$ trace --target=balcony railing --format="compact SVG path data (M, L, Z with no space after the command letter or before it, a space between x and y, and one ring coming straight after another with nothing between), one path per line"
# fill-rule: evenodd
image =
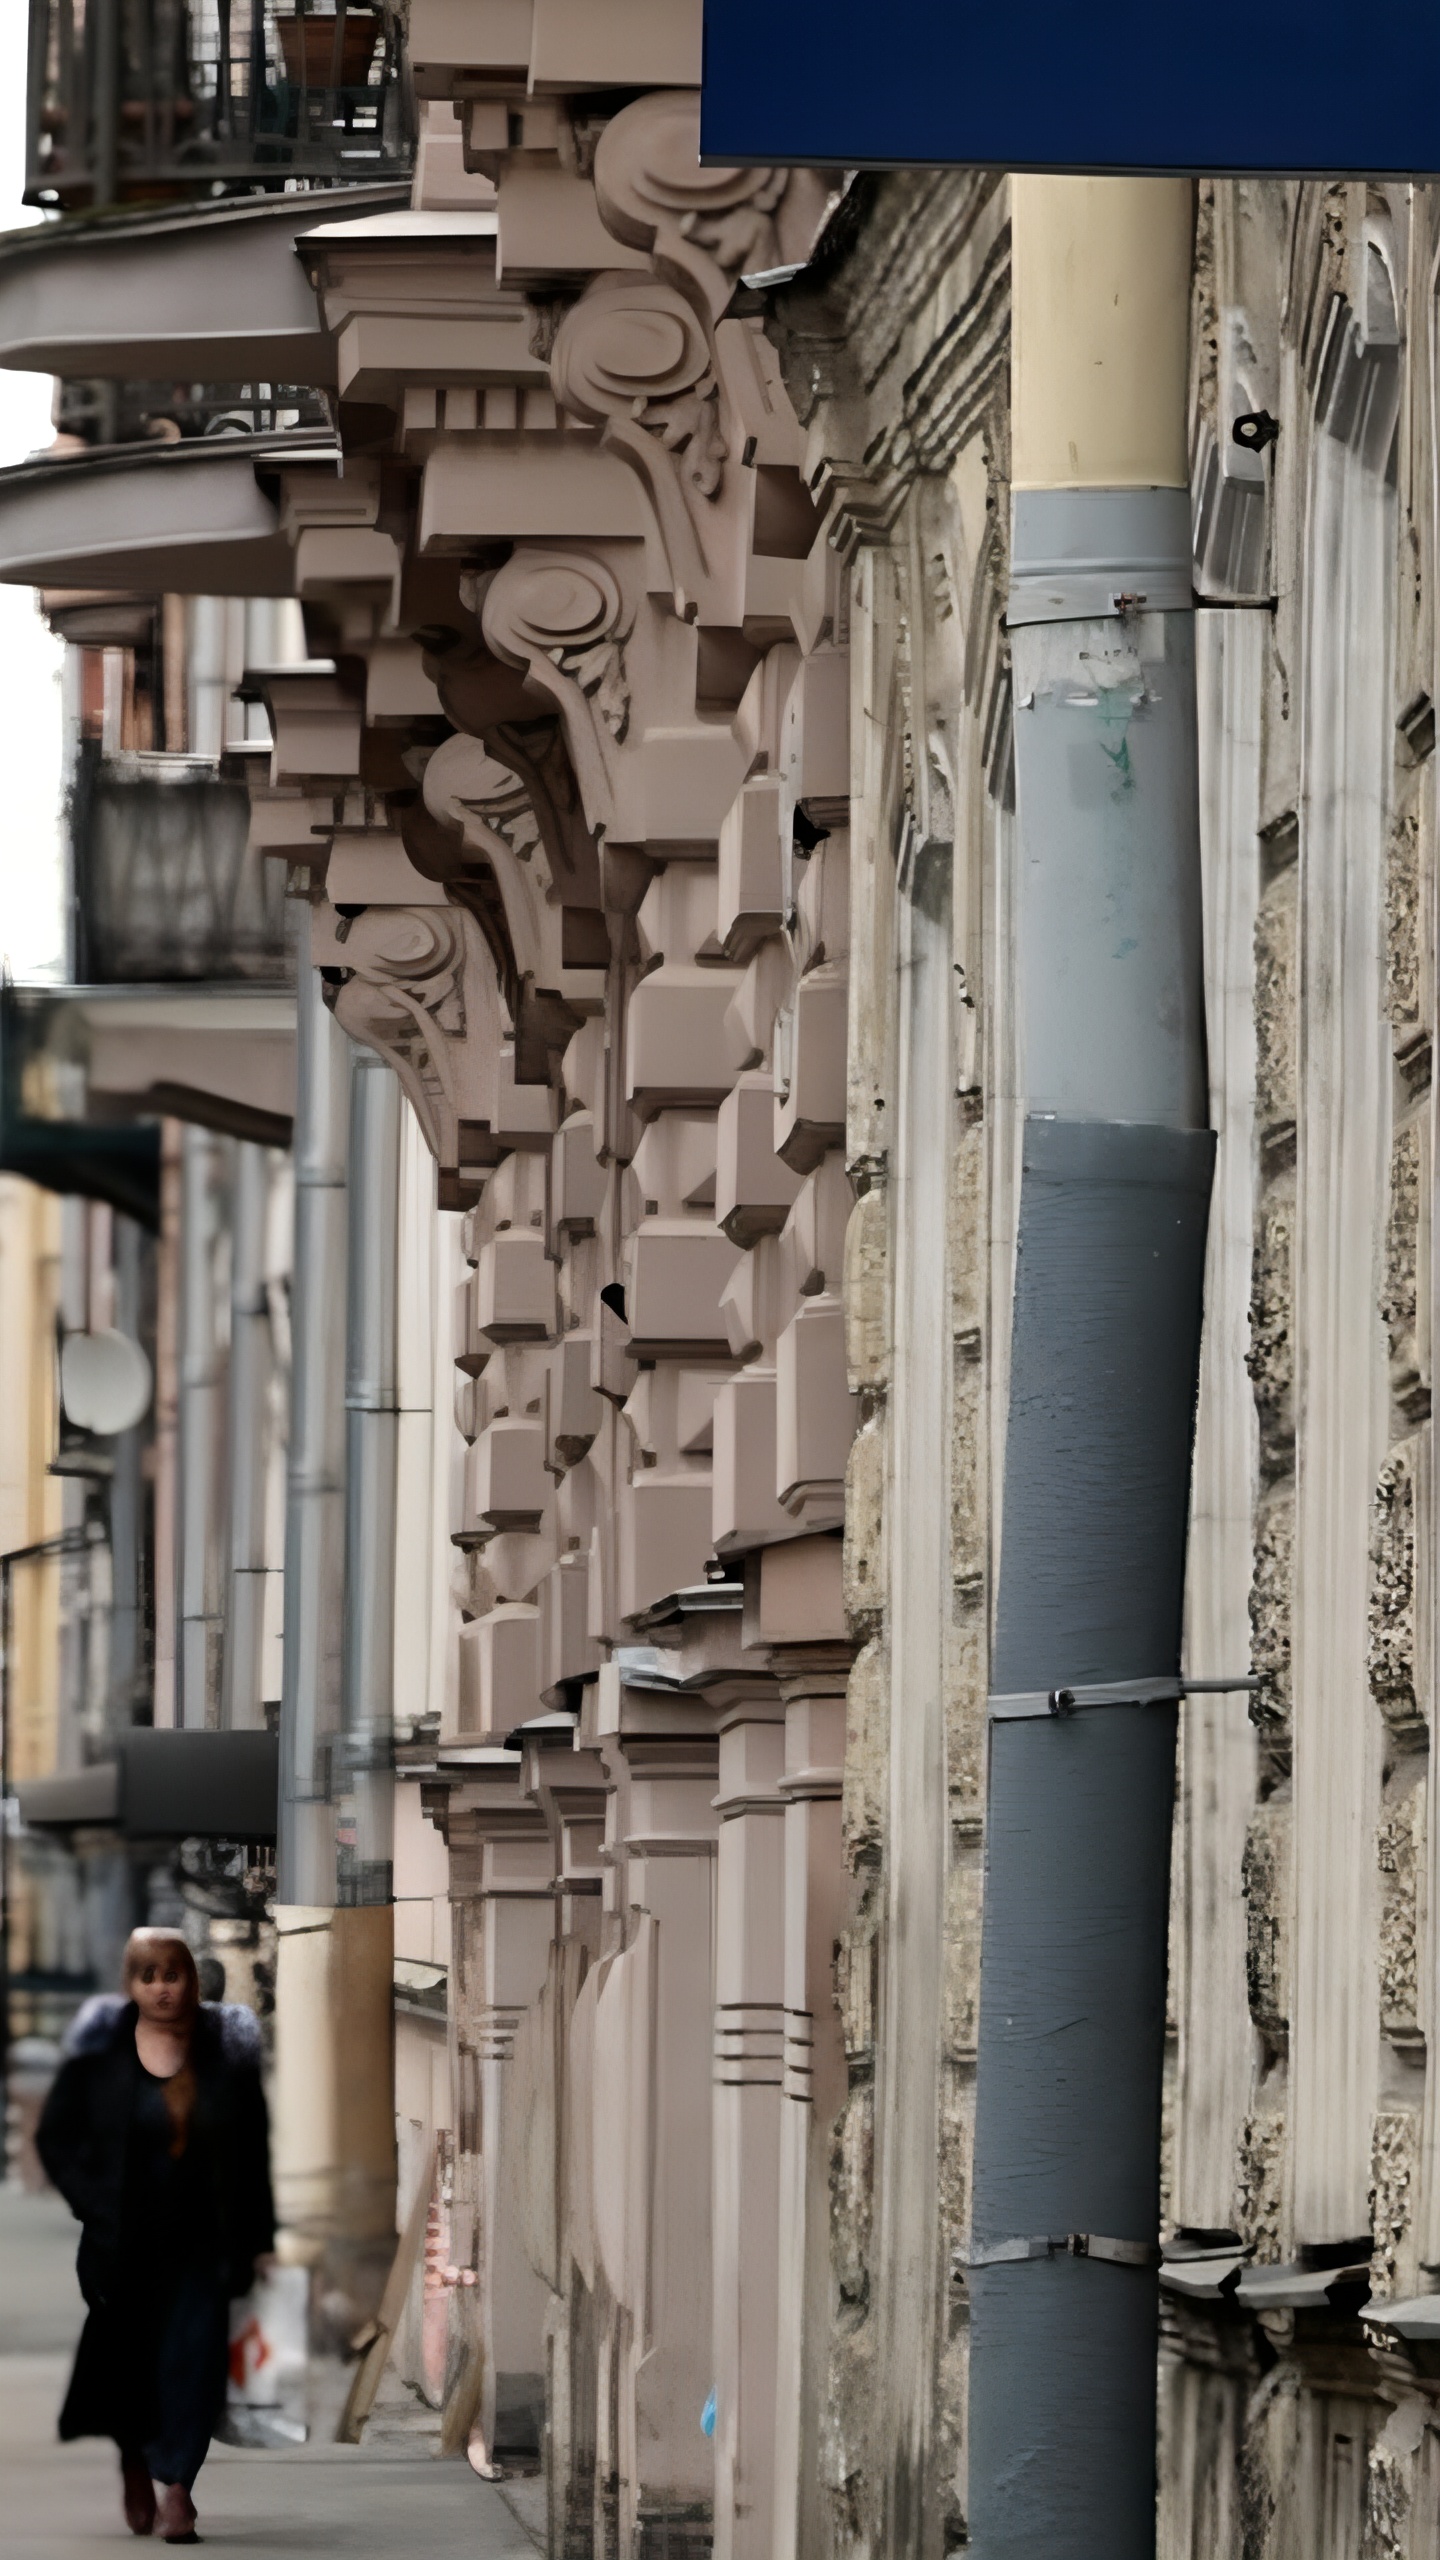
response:
M414 105L394 1L338 0L326 11L297 0L287 9L259 0L31 0L26 201L70 211L316 184L404 177L413 157Z
M204 759L164 753L103 756L90 743L83 747L70 800L76 979L88 985L245 982L280 986L295 980L295 910L286 899L283 870L249 843L249 800L244 784L223 779Z
M53 416L58 430L95 447L206 436L274 433L300 427L331 433L332 421L326 395L312 387L270 384L141 381L121 382L87 377L59 383Z

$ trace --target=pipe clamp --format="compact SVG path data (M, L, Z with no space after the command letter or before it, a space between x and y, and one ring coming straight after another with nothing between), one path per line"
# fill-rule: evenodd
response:
M1263 1677L1252 1675L1217 1678L1192 1678L1175 1673L1121 1682L1059 1686L1052 1689L992 1695L987 1702L990 1721L1033 1720L1067 1716L1081 1709L1121 1706L1145 1706L1177 1700L1187 1695L1256 1692L1264 1686Z
M967 2264L970 2269L1069 2255L1116 2265L1143 2268L1158 2267L1162 2261L1159 2245L1076 2231L1067 2235L1006 2239L971 2253Z

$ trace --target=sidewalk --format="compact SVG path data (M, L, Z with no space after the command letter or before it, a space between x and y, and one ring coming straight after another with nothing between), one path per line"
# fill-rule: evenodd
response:
M537 2544L499 2489L477 2480L462 2461L438 2461L416 2450L403 2423L386 2424L382 2416L375 2443L352 2449L324 2443L272 2454L215 2447L196 2488L202 2538L217 2551L264 2553L266 2560L318 2560L332 2552L348 2560L389 2560L418 2547L435 2560L534 2560ZM8 2560L89 2560L96 2552L132 2544L119 2512L117 2457L105 2442L59 2446L54 2425L82 2312L73 2274L76 2227L59 2201L0 2185L0 2540ZM522 2495L540 2484L516 2484Z

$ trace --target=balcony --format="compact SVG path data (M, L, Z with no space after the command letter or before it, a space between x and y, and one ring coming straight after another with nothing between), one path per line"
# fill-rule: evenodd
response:
M76 979L87 986L243 981L280 986L294 981L294 909L286 902L283 866L267 862L249 843L249 799L244 784L226 780L202 758L166 753L102 755L88 742L82 749L70 797Z
M310 282L294 250L297 238L318 225L330 239L338 226L397 211L409 200L403 182L239 197L32 225L0 236L0 366L55 374L81 397L87 382L128 383L136 401L147 387L150 421L172 417L183 434L227 423L240 386L267 387L269 410L309 412L303 399L285 396L284 385L313 393L336 383L335 351ZM102 443L127 440L124 425L92 434L84 420L63 415L60 423ZM204 386L204 414L191 417L175 406L177 392Z
M140 595L281 596L292 591L294 554L257 472L272 486L280 471L307 468L334 476L337 449L301 428L250 436L199 436L44 456L0 473L0 580L46 588L91 589Z
M404 177L414 154L414 105L397 15L390 5L274 8L258 0L31 0L26 200L70 214L130 205Z

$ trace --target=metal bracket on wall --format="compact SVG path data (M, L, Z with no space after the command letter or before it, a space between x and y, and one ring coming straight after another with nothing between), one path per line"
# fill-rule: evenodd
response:
M1158 2244L1120 2239L1091 2233L1072 2233L1065 2235L1007 2239L972 2252L967 2263L970 2269L1069 2255L1116 2265L1147 2268L1161 2264L1161 2252Z
M1262 1676L1250 1675L1215 1678L1193 1678L1180 1673L1123 1682L1061 1686L1048 1690L992 1695L987 1703L990 1721L1033 1720L1067 1716L1081 1709L1120 1706L1145 1706L1178 1700L1188 1695L1256 1692L1266 1685Z

